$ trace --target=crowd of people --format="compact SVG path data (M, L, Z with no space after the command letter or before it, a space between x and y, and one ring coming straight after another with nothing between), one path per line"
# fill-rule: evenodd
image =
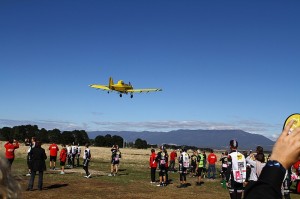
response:
M197 176L196 185L200 187L203 183L203 177L213 181L216 179L216 162L221 161L220 175L221 175L222 184L226 184L231 199L239 199L243 197L246 199L259 198L282 198L289 199L292 174L292 166L296 169L296 173L300 175L300 164L299 160L300 148L300 128L290 130L295 121L291 120L285 127L275 144L271 155L266 158L262 146L257 146L255 153L241 153L238 149L238 142L235 140L230 140L229 144L230 148L229 152L224 152L219 160L212 149L206 158L205 151L197 150L193 151L191 157L186 148L181 149L177 157L177 150L172 150L169 157L167 150L163 145L159 149L160 151L156 154L154 149L151 149L149 165L151 169L151 183L156 183L156 170L159 169L159 180L157 186L164 187L168 185L169 181L168 171L179 173L179 183L178 188L184 188L190 185L187 181L187 174L191 172L191 177ZM41 147L41 143L34 138L25 142L28 147L27 164L30 177L28 184L27 190L32 192L34 183L35 176L38 172L39 177L38 182L38 190L43 190L43 174L46 169L46 162L47 156L45 150ZM10 172L15 156L14 151L19 148L19 143L15 140L9 140L4 146L6 150L5 155L6 161L0 158L1 165L0 169L2 178L0 186L1 188L0 195L11 195L20 193L20 185L15 186L16 192L11 192L10 185L16 183L11 177ZM70 145L66 148L63 144L61 150L54 142L49 146L50 160L50 170L56 170L56 164L58 152L60 151L59 159L61 167L61 174L64 174L64 167L67 161L69 167L73 168L79 165L79 159L81 151L80 146ZM114 145L111 149L112 154L111 159L111 172L108 176L116 176L121 157L121 153L118 146ZM86 144L83 155L83 168L86 174L84 177L90 178L91 174L88 169L91 158L91 152L89 148L89 144ZM209 168L206 171L206 162ZM74 164L77 157L77 165Z

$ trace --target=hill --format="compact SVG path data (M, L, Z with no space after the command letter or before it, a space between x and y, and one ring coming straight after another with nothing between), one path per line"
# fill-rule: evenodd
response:
M231 139L235 139L238 141L240 149L247 150L251 149L254 150L258 145L263 146L266 151L270 151L275 142L261 135L249 133L241 130L173 130L175 131L163 132L155 132L145 131L141 132L123 131L96 131L88 132L89 138L93 139L99 135L104 135L108 134L113 135L118 135L124 138L128 142L134 142L138 138L144 139L150 144L156 144L160 145L164 143L170 144L185 145L209 148L219 149L223 149L228 148L228 144Z

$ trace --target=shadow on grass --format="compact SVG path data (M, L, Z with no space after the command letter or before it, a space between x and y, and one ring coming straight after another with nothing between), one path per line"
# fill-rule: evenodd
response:
M68 184L55 184L48 186L44 187L44 189L48 190L49 189L55 189L68 186Z

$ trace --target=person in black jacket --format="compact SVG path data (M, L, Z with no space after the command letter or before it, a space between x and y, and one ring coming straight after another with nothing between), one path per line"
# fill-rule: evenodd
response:
M291 120L285 127L281 134L277 140L273 148L272 154L269 161L267 162L260 175L258 181L246 187L244 199L278 199L282 198L281 187L285 176L286 170L290 168L293 164L299 160L300 156L300 127L296 128L291 132L291 128L295 121L296 120Z
M43 173L46 169L46 165L45 161L47 158L45 151L42 147L41 149L41 143L38 141L37 141L34 148L32 148L30 152L31 164L31 175L28 186L27 191L31 191L33 190L33 186L36 173L38 170L39 174L38 189L38 190L42 190L43 184Z

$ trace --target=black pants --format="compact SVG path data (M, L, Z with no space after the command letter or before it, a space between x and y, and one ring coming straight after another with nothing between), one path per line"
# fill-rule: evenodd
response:
M231 186L228 188L230 196L231 199L240 199L242 198L243 188L243 183L238 183L232 180L231 181Z
M184 172L180 173L180 181L186 181L186 174L187 173Z
M154 182L155 182L155 180L156 168L151 168L151 181Z
M31 171L31 176L29 182L28 188L31 189L33 188L35 176L36 175L36 171ZM43 171L39 171L39 176L38 185L38 189L41 190L43 186Z
M86 176L90 175L89 170L88 172L89 160L88 159L84 159L83 166L84 171L85 169L86 175Z

